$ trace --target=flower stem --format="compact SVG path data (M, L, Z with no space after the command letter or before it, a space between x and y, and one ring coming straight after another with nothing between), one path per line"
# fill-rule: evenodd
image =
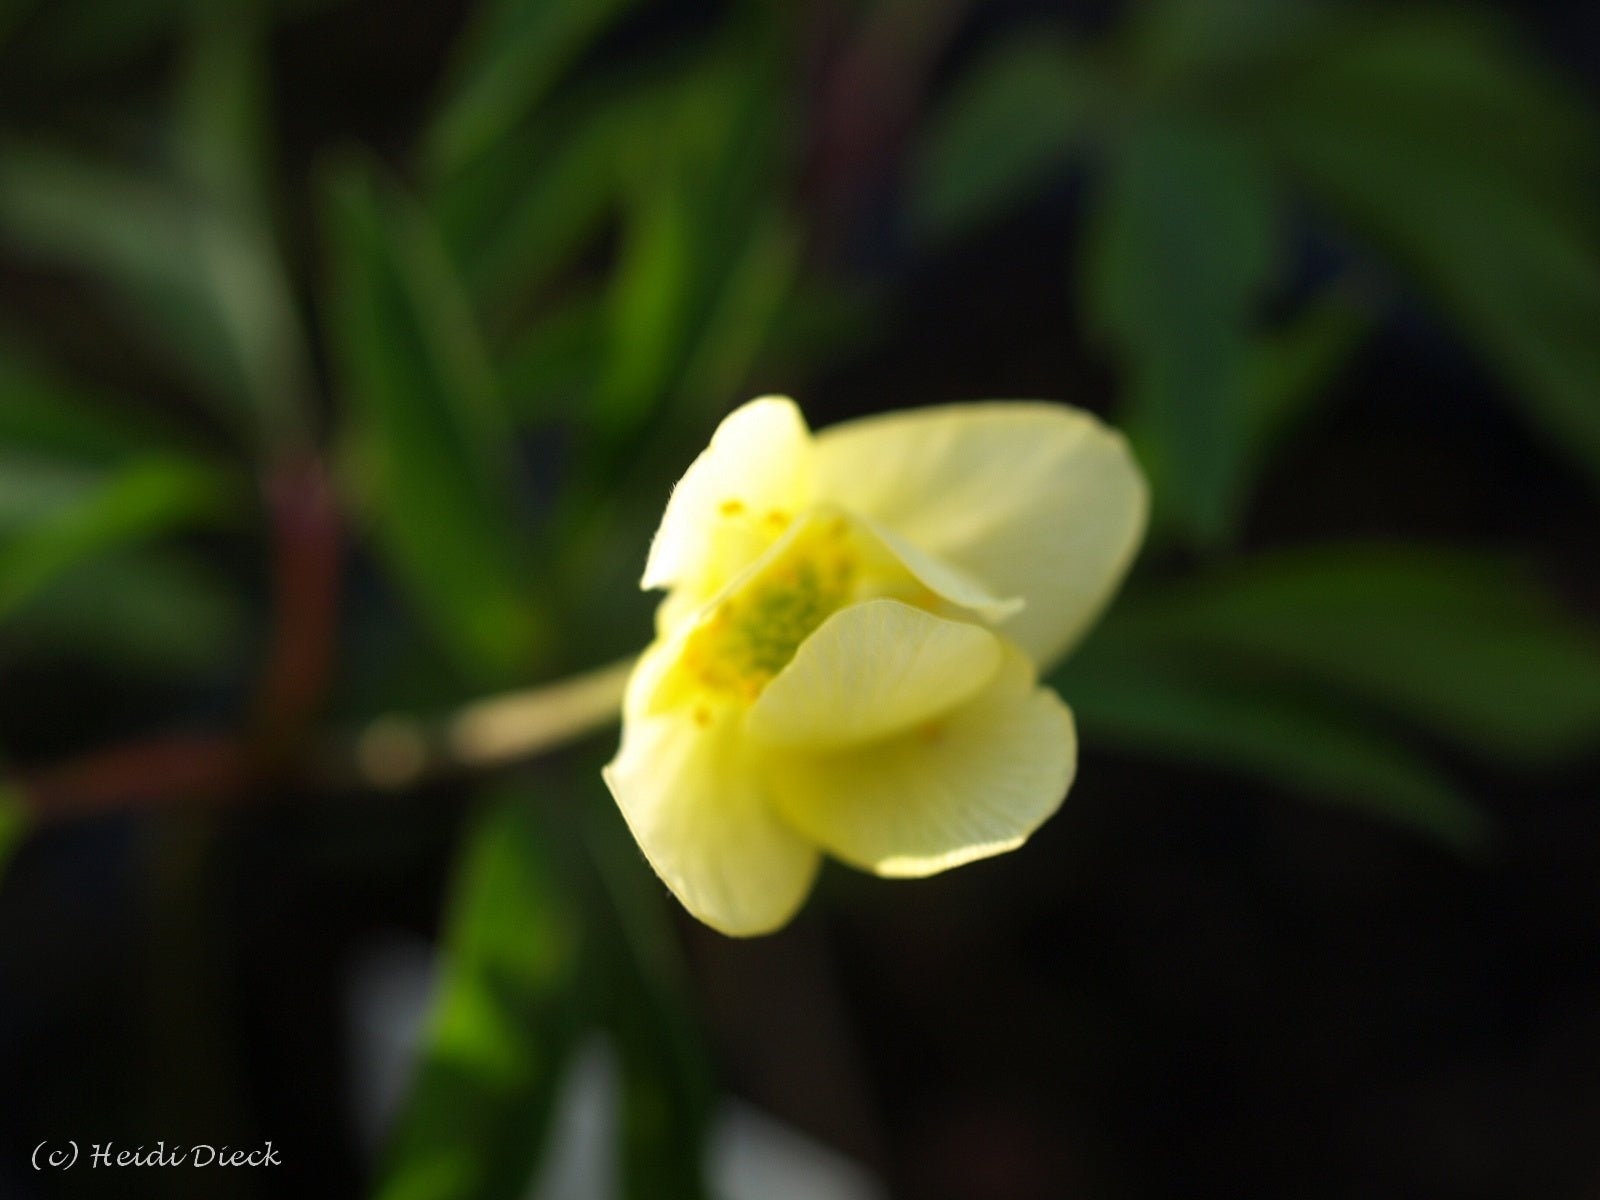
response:
M324 760L331 776L346 784L389 790L410 787L426 779L505 766L566 744L618 720L626 684L636 660L630 658L559 682L473 702L438 722L400 716L378 718Z
M223 803L274 794L263 782L288 782L328 791L397 791L435 780L501 768L563 746L618 720L624 691L635 660L629 659L545 685L475 701L436 721L400 715L381 717L355 733L332 737L313 753L273 761L250 754L247 742L224 735L166 735L99 750L67 762L25 773L10 781L9 789L34 819L47 820L87 816L120 809L162 807L200 802Z

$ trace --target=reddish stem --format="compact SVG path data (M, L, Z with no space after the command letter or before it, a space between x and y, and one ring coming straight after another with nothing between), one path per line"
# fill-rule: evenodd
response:
M958 28L973 0L881 0L835 57L824 83L816 119L816 136L808 169L807 188L815 214L818 245L824 255L836 252L839 237L871 188L887 179L940 54Z
M274 630L252 718L252 746L266 763L276 763L304 734L324 696L332 662L340 585L340 530L333 488L324 464L314 455L279 466L266 481L266 498L274 535Z
M37 817L47 819L89 815L114 809L184 801L233 799L291 761L324 695L332 657L340 587L338 514L331 482L322 461L311 455L279 464L266 478L265 493L273 540L274 624L260 684L254 700L248 737L213 733L160 735L92 752L67 762L38 770L16 781L23 801Z
M104 749L35 773L21 781L21 797L36 817L54 819L89 816L124 808L206 799L235 794L244 788L248 780L247 757L239 741L214 735L180 734L139 741Z

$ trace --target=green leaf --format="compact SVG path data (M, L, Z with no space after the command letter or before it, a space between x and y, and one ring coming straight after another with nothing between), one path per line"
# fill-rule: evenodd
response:
M1280 554L1173 588L1154 601L1122 607L1120 619L1137 623L1149 639L1240 666L1248 665L1311 683L1424 726L1484 756L1516 762L1542 762L1584 752L1600 742L1600 633L1581 624L1515 564L1493 557L1420 546L1350 545Z
M80 503L103 481L103 473L92 468L23 455L15 456L0 449L0 539L7 539Z
M175 153L183 175L205 195L235 214L247 214L264 221L269 183L268 82L261 27L262 16L254 3L223 3L191 3L188 51L177 81L172 128L175 135Z
M732 263L684 367L681 393L689 403L707 406L740 394L751 371L770 340L785 303L798 280L802 239L799 229L774 209L761 214L742 252Z
M1328 22L1329 6L1322 0L1160 0L1131 8L1130 67L1141 90L1209 103L1222 93L1256 82L1260 74L1277 68L1294 56L1313 51Z
M0 445L10 451L86 465L114 466L142 453L180 454L193 449L179 430L166 428L150 415L139 412L133 402L63 378L9 345L0 344ZM8 481L0 470L0 493L5 492Z
M0 782L0 880L3 880L4 872L30 831L32 824L32 819L20 796L12 789Z
M1371 310L1344 285L1335 285L1316 297L1281 328L1255 338L1245 379L1245 455L1252 474L1281 440L1302 423L1315 404L1327 394L1329 383L1360 347L1375 321Z
M534 130L507 138L438 185L434 205L443 235L485 313L495 313L535 294L587 249L622 202L625 189L618 148L637 141L642 124L656 119L651 103L660 104L653 90L620 85L621 95L609 88L598 96L563 108Z
M1409 271L1506 381L1536 427L1600 481L1600 340L1600 229L1595 182L1600 150L1594 117L1543 68L1518 53L1514 36L1470 13L1442 10L1373 15L1353 22L1309 59L1297 60L1255 98L1251 119L1276 154L1313 194Z
M228 489L214 473L185 461L141 461L119 472L78 500L63 506L0 544L0 619L5 618L78 563L219 515L228 508Z
M1157 497L1198 543L1214 542L1228 531L1238 504L1246 438L1250 338L1256 307L1274 264L1275 200L1264 167L1245 143L1205 123L1150 117L1134 128L1117 151L1091 233L1086 305L1091 317L1116 348L1127 373L1134 422L1147 435Z
M508 416L466 298L432 230L414 206L380 188L365 168L353 167L338 173L328 191L327 224L337 267L332 303L339 377L350 420L348 435L356 483L385 555L439 638L469 675L484 682L513 680L529 667L539 636L532 577L517 516L515 471Z
M1317 405L1330 396L1330 386L1363 344L1376 318L1349 285L1341 283L1328 288L1278 328L1250 336L1242 382L1242 406L1239 413L1241 445L1228 491L1233 514L1244 512L1254 484L1276 449L1304 425ZM1143 452L1143 466L1158 482L1170 478L1170 465L1162 456L1168 445L1152 434L1148 414L1135 414L1126 431ZM1159 527L1151 531L1151 538L1160 538L1165 530Z
M376 1194L379 1200L520 1200L526 1196L545 1142L575 1030L574 992L578 970L578 919L554 873L543 830L523 797L507 795L487 804L474 821L462 851L445 948L445 975L413 1086L388 1149Z
M81 562L34 595L0 624L0 654L9 659L42 657L121 668L155 677L216 678L245 664L249 650L243 608L237 597L190 563L142 550Z
M682 363L694 315L687 300L694 287L696 274L704 270L695 245L693 205L683 189L676 183L640 181L633 195L612 292L610 353L595 404L595 416L614 432L641 425L664 396Z
M1381 733L1280 686L1240 683L1195 657L1166 655L1109 627L1091 639L1054 681L1073 708L1086 742L1233 771L1307 797L1361 811L1436 838L1465 854L1483 850L1491 828L1481 811L1433 768Z
M588 847L599 876L603 899L592 908L599 936L599 977L605 1018L616 1038L623 1074L622 1146L623 1194L629 1200L650 1200L668 1195L676 1200L699 1200L707 1195L705 1159L714 1096L706 1046L693 1016L687 970L679 950L664 891L640 858L625 825L611 807L595 805L585 815Z
M120 0L54 0L46 5L34 0L39 10L27 26L24 46L40 60L33 66L63 76L79 75L100 66L146 52L179 24L188 0L143 0L139 3L125 3Z
M263 232L161 182L128 171L45 149L0 145L0 234L26 256L62 263L93 278L123 304L129 313L209 390L247 413L252 440L281 441L297 433L302 386L292 310L273 249Z
M695 392L697 388L720 386L754 355L765 329L751 337L749 325L765 326L766 317L734 311L751 291L760 309L776 309L774 294L787 291L793 255L779 183L788 167L788 139L778 104L780 65L738 40L716 46L630 141L625 165L628 189L617 269L613 280L611 347L595 401L595 419L614 445L627 443L669 397L680 401L679 417L712 416L738 397ZM723 372L714 367L719 358L733 365Z
M1110 86L1099 66L1082 48L1056 35L1036 31L995 46L966 74L935 116L915 155L910 193L912 226L931 239L952 238L1021 204L1097 132L1109 103Z
M609 313L602 297L585 294L575 296L559 309L542 315L507 349L501 368L509 403L517 417L530 423L556 415L584 412L602 371L609 332Z
M450 85L425 138L426 162L435 178L447 177L484 152L531 113L561 76L592 42L632 7L635 0L490 0L479 8L476 20L459 45Z

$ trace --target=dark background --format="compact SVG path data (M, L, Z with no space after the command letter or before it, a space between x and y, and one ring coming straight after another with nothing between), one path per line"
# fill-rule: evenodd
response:
M1413 741L1468 790L1494 827L1486 849L1470 855L1356 809L1312 803L1243 769L1187 764L1096 737L1086 720L1079 780L1062 811L1021 852L914 885L877 881L835 866L793 927L757 942L728 941L673 914L690 969L692 1006L717 1084L859 1158L905 1198L1199 1197L1587 1197L1600 1190L1600 826L1594 746L1552 767L1490 762L1425 729ZM221 805L194 797L106 805L123 811L43 824L23 843L0 886L0 1195L356 1195L374 1179L350 1116L348 977L355 957L396 930L434 938L473 788L453 783L375 798L265 782ZM814 426L888 407L990 396L1056 396L1119 419L1120 370L1085 337L1068 236L1084 222L1091 185L1081 170L1061 170L1004 219L940 247L917 244L903 223L907 132L998 32L1061 19L1090 38L1115 25L1120 6L988 3L963 16L910 105L856 157L826 143L825 95L855 9L831 5L794 112L806 128L795 192L808 227L806 270L893 296L834 351L757 359L741 393L794 391ZM1593 489L1534 435L1460 332L1381 266L1371 334L1327 384L1332 397L1274 451L1226 548L1200 551L1158 537L1141 567L1145 587L1186 578L1199 564L1349 539L1438 543L1511 552L1592 626L1600 611ZM468 5L354 3L305 5L267 39L288 259L314 263L322 235L307 197L323 151L353 141L374 148L402 177ZM269 626L271 574L257 536L231 531L183 536L243 596L244 630L224 668L176 683L11 637L0 676L0 726L6 758L24 772L157 727L207 725L240 708ZM144 395L208 446L228 447L228 427L82 280L21 250L0 256L5 329L86 379ZM76 136L122 104L139 110L175 68L172 40L160 31L115 53L49 56L77 31L40 10L0 53L0 119L7 134ZM67 1137L135 1143L274 1140L286 1166L245 1179L151 1174L37 1176L25 1164L36 1142ZM345 541L335 676L360 676L407 628L380 557L354 533ZM1594 96L1600 25L1592 4L1504 5L1546 61ZM605 34L584 69L652 58L721 19L695 6L648 4ZM609 735L512 776L545 804L595 807L620 830L600 787L573 787L610 751ZM520 434L517 455L536 468L531 508L553 504L584 419L579 408ZM712 425L692 414L640 459L613 451L655 502ZM646 639L644 600L576 634L567 668L595 664ZM1324 278L1346 249L1312 218L1295 217L1290 281ZM640 558L651 519L643 502L617 558ZM331 441L341 409L316 388L313 424ZM575 270L604 274L617 248L604 234ZM332 711L357 715L369 690L335 687ZM332 352L314 333L311 359L320 378ZM313 268L296 266L297 292L311 302Z

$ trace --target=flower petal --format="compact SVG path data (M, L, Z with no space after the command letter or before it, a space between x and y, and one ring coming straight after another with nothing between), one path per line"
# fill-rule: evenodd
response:
M742 683L746 701L754 697L829 617L855 603L888 598L970 624L970 615L1000 621L1021 607L1021 600L998 598L967 575L837 507L819 506L801 514L752 562L708 597L690 595L687 588L675 588L657 611L657 628L664 667L652 673L638 672L642 711L653 716L681 703L712 676L721 676L723 686ZM699 654L685 654L699 640Z
M775 930L790 920L809 892L820 862L816 849L787 826L774 810L762 765L733 720L724 715L704 728L688 713L652 718L628 718L621 748L603 775L638 843L658 875L690 913L707 924L731 936L750 936Z
M1009 648L996 679L964 705L902 736L830 754L794 753L774 767L773 781L781 812L791 825L839 858L882 876L924 876L1014 848L1059 807L1076 771L1076 739L1071 713L1051 690L1036 686L1032 665L1017 650Z
M697 457L673 491L651 547L641 585L646 590L687 582L698 591L714 590L766 549L797 511L809 503L813 468L811 436L797 407L785 397L764 397L746 403L723 419L706 450Z
M1026 601L1018 595L996 595L981 581L964 570L925 551L879 523L854 513L850 519L863 536L869 536L906 571L938 598L957 608L968 610L992 622L1007 621L1025 607Z
M970 698L996 675L1002 655L999 639L980 625L944 619L895 600L879 599L853 605L829 617L798 649L793 658L766 686L747 716L747 732L769 744L822 749L833 749L891 736L928 720Z
M1041 666L1053 661L1083 633L1117 586L1132 561L1145 526L1147 487L1122 438L1089 414L1060 404L990 402L888 414L844 423L816 436L816 499L852 509L982 582L995 594L1023 597L1027 607L1006 623L1003 633Z

